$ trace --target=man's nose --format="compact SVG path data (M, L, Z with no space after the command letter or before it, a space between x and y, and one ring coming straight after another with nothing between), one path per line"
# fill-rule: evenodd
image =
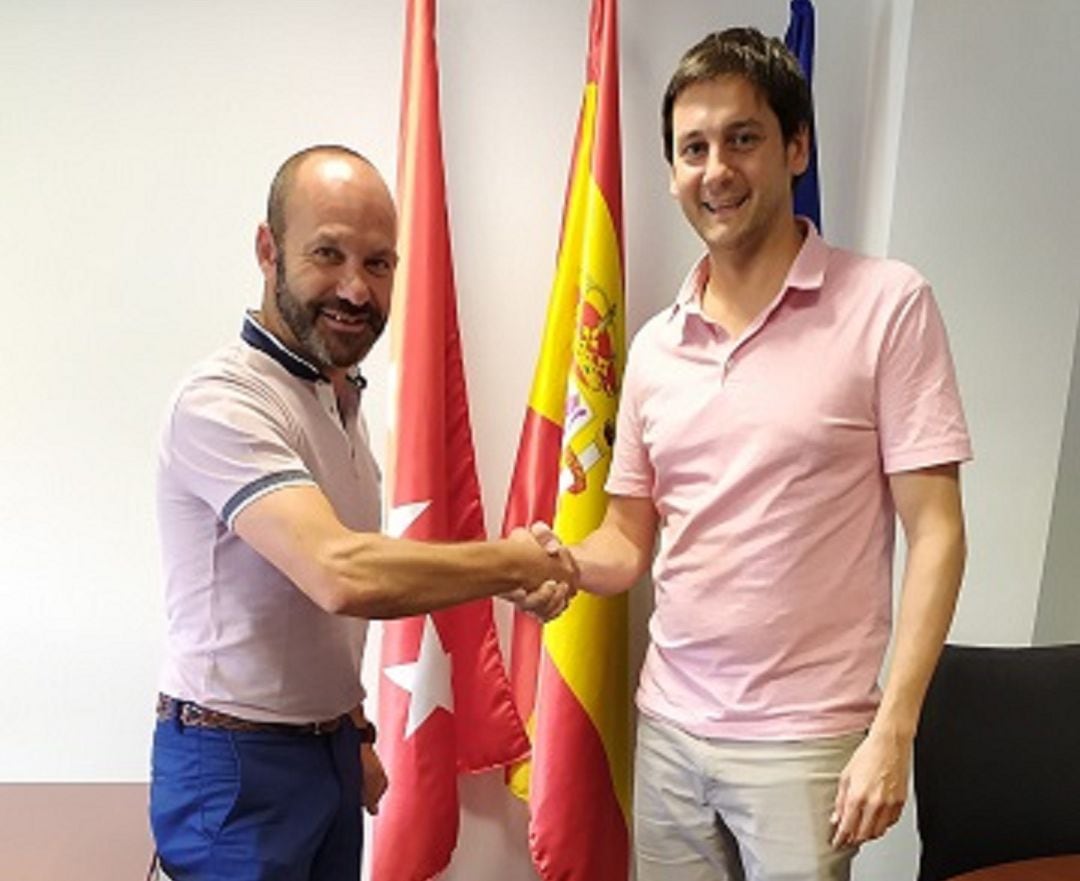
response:
M340 298L346 301L358 306L371 301L372 297L371 289L364 274L359 267L347 267L337 285L337 293Z
M720 149L714 147L710 149L706 160L705 171L705 179L709 182L725 182L731 177L732 169L723 153Z

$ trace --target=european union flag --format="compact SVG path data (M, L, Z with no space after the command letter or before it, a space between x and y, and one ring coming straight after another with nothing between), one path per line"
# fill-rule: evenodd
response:
M812 85L814 42L814 9L811 0L791 0L789 25L785 34L785 44L800 63L808 84ZM810 145L810 158L807 171L797 183L794 194L794 207L796 213L810 218L821 232L820 200L817 161L816 126Z

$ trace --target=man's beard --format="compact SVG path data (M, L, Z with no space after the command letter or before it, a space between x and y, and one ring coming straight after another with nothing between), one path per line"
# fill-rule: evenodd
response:
M302 349L300 353L320 368L350 368L363 359L382 333L386 323L386 315L370 300L358 306L337 297L326 297L304 304L293 294L288 285L283 257L279 254L277 262L277 280L275 288L275 301L282 319ZM346 316L359 318L370 333L351 335L345 338L330 334L324 335L317 326L318 313L326 306Z

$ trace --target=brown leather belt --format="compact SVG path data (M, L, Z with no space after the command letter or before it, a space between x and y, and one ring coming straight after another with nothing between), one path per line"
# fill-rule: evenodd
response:
M340 728L347 716L340 716L326 721L300 724L252 721L203 707L195 703L176 699L164 694L158 694L156 712L158 721L178 720L184 726L244 732L286 733L300 735L324 735L334 733Z

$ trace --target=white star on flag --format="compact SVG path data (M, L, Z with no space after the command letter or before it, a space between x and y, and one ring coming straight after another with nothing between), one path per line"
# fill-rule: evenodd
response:
M440 707L453 713L453 703L450 656L444 651L433 619L428 614L425 618L419 656L415 662L385 667L384 672L389 679L411 694L405 733L406 740Z
M392 508L387 518L386 533L389 537L398 538L402 537L405 533L419 517L431 504L431 500L426 500L396 506Z

